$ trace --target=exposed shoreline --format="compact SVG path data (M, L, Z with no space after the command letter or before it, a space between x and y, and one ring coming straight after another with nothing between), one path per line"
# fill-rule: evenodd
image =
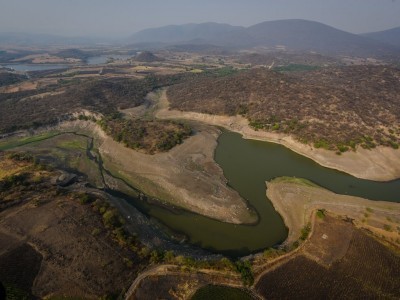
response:
M390 181L400 178L400 150L380 146L375 149L369 150L358 148L356 152L351 151L338 155L332 151L321 149L317 149L309 145L303 144L297 141L292 137L277 133L262 131L256 131L249 126L247 119L241 116L222 116L191 112L184 112L176 110L169 110L169 103L166 94L166 90L163 90L159 100L156 117L162 119L182 119L200 121L210 125L219 126L234 132L240 133L246 139L252 139L280 144L301 155L309 158L322 166L338 170L349 174L358 178L377 181Z
M332 192L303 179L281 177L266 183L267 189L266 194L276 210L282 217L289 230L288 239L283 243L289 245L298 240L301 234L301 230L311 219L312 212L316 210L324 209L338 215L344 216L350 218L356 226L367 229L380 237L384 236L386 240L393 242L399 239L399 233L395 228L400 220L400 203L369 200L359 197L336 194ZM389 230L385 229L385 225L395 229L393 230Z
M98 145L98 149L103 159L104 166L118 176L125 179L149 196L163 200L172 206L177 206L192 212L214 219L235 224L254 224L257 220L257 213L251 210L245 200L234 190L228 186L222 170L213 158L219 132L217 128L202 125L198 125L198 132L184 141L181 145L176 146L168 152L152 155L141 153L126 147L105 134L96 124L77 120L72 122L67 122L60 125L58 129L65 130L90 131L94 136Z

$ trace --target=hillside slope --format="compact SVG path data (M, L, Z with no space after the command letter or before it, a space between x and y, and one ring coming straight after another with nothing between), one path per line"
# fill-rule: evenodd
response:
M327 54L342 54L360 56L366 56L376 54L387 54L391 51L396 51L390 47L370 39L346 32L318 22L302 20L280 20L278 21L270 21L261 23L247 28L246 32L256 40L256 44L266 46L283 45L290 49L299 50L309 50Z
M172 109L220 115L243 115L250 120L250 125L257 129L280 132L291 135L305 143L313 143L316 148L322 147L333 150L346 151L358 144L365 148L372 148L381 145L397 148L400 138L400 70L384 67L361 66L320 69L306 72L286 74L260 69L247 71L221 78L199 78L188 83L176 85L168 89L168 97Z
M391 29L382 31L369 33L364 34L362 35L373 39L378 41L393 45L400 48L400 27L396 27Z

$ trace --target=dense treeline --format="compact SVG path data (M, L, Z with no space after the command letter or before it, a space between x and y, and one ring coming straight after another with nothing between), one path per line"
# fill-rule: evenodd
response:
M240 114L248 118L251 126L256 129L280 132L293 135L303 143L312 143L316 146L343 152L360 145L365 148L371 148L381 145L397 148L400 141L400 70L384 66L351 66L319 69L305 72L281 73L260 69L255 69L219 78L208 78L202 77L171 87L167 92L172 109L222 115L235 115Z
M170 121L146 120L127 120L119 118L105 118L99 122L104 131L108 134L113 137L113 139L124 144L128 147L137 150L141 150L150 154L167 151L177 145L182 143L184 139L190 136L191 132L191 128L188 126L181 123Z
M27 79L28 78L24 75L21 75L13 73L5 72L0 72L0 87L13 84L18 83Z

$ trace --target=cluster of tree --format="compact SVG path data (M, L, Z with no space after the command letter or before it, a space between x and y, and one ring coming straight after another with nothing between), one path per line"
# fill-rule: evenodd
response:
M336 151L339 153L354 149L359 145L365 148L370 148L381 145L397 148L400 141L400 87L398 83L400 76L400 70L386 66L348 66L346 67L332 67L300 72L281 73L262 69L254 69L218 78L197 77L168 89L168 96L172 109L222 115L242 115L249 119L251 126L256 129L275 131L295 136L299 141Z
M255 53L245 54L239 55L236 59L239 63L243 63L252 65L275 66L287 66L291 64L297 65L310 66L337 65L340 63L337 59L319 54L315 53L305 52L276 51L278 52L272 52L260 54L261 53Z
M57 52L56 55L60 57L67 58L74 58L78 59L85 60L94 54L91 54L93 53L87 51L83 51L79 49L72 48L70 49L64 49Z
M24 75L17 74L13 73L5 72L0 72L0 87L17 83L21 82L27 79L28 78Z
M218 260L195 259L189 256L176 256L173 251L169 251L155 250L152 251L148 250L146 256L150 258L150 263L156 264L159 263L171 263L180 265L188 269L211 269L229 271L240 273L244 286L251 286L254 282L254 277L251 263L247 260L241 260L233 261L225 257Z
M127 120L120 118L105 118L99 122L103 130L115 140L124 144L130 148L143 151L150 154L167 151L177 145L182 143L184 139L190 136L191 132L191 128L187 125L181 123L170 121L148 120Z
M0 193L3 192L7 191L9 189L14 186L27 184L26 183L27 175L26 173L18 173L20 174L15 174L4 177L0 182Z
M244 261L238 260L235 265L237 270L241 275L242 280L245 286L250 286L254 283L254 279L251 265L249 261Z

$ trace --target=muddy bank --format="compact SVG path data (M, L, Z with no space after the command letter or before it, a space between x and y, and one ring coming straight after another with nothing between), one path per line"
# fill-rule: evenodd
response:
M214 151L217 145L217 139L220 132L217 128L201 125L196 128L196 133L181 144L168 152L151 155L140 153L128 148L109 137L95 124L90 122L75 121L63 123L58 129L65 130L87 131L94 135L96 146L102 157L104 166L108 170L151 197L161 199L171 205L181 207L188 210L208 217L226 222L238 224L247 223L253 223L257 221L257 214L248 208L246 203L235 190L228 187L222 169L214 162Z
M290 244L299 239L301 233L301 229L309 222L312 212L316 210L326 210L335 214L351 218L358 227L366 228L379 236L383 236L390 242L399 244L400 240L399 232L389 228L396 228L396 224L400 221L400 204L396 203L380 201L373 201L357 197L337 194L315 185L305 179L284 178L278 178L266 183L267 187L267 196L271 201L277 211L283 218L285 223L289 230L289 234L285 243Z
M389 181L400 177L400 150L396 150L388 147L378 147L375 149L369 150L358 148L356 152L348 152L338 155L332 151L321 149L316 149L310 145L306 145L296 141L293 137L271 132L261 131L256 131L249 126L248 120L240 116L221 116L190 112L184 112L168 109L169 105L165 89L161 95L159 101L156 116L161 119L183 119L200 121L210 125L219 126L238 133L242 134L244 138L277 143L313 160L322 166L339 170L359 178L380 181Z

